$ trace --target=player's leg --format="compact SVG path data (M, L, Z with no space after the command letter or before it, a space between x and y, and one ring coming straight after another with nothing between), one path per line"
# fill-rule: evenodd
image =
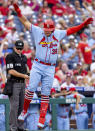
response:
M70 129L70 125L69 118L64 118L64 121L63 130L69 130Z
M5 115L3 111L2 113L2 111L1 109L0 117L0 131L5 131ZM1 106L0 110L1 108L2 110L2 104ZM3 104L3 106L4 106L4 105Z
M41 93L42 97L41 95L41 100L40 115L39 120L38 127L42 127L43 128L44 127L45 119L48 107L49 103L49 98L50 92L52 85L54 77L54 72L45 72L42 77L42 88Z
M88 129L88 115L83 113L78 115L77 116L76 122L77 124L77 129L86 129L84 128Z
M84 112L83 116L84 118L84 129L88 129L88 114Z
M39 117L39 114L34 114L30 113L30 115L26 118L27 124L26 129L30 130L28 131L37 130L37 126Z
M23 121L25 118L26 117L28 108L31 101L33 97L34 92L35 92L38 85L41 79L40 71L38 69L34 68L33 67L30 73L30 76L29 85L25 93L24 103L23 110L21 114L18 118L18 119Z
M57 130L60 130L58 131L63 130L64 126L63 120L64 121L62 117L57 116Z
M92 121L93 129L95 129L95 114L93 114L93 120Z

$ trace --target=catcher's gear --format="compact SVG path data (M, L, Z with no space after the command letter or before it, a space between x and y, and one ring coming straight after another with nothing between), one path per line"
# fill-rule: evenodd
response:
M87 26L87 25L92 23L93 19L94 18L89 18L87 19L81 24L77 26L73 27L67 29L67 35L70 35L75 33L82 29L83 27Z
M55 26L53 21L51 19L47 20L46 19L46 23L45 21L43 27L44 31L54 31L55 30Z

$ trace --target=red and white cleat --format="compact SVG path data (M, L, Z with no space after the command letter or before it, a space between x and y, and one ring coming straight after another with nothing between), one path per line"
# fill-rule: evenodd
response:
M27 112L23 111L22 111L18 118L19 121L24 121L27 116Z

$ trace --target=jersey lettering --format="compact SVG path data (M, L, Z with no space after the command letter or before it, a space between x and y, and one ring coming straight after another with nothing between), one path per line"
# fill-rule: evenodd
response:
M56 49L52 49L52 54L57 54L57 47Z

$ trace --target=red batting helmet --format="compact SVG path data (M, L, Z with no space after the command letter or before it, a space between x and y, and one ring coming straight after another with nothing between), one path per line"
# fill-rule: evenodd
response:
M44 31L54 31L55 27L54 22L50 19L49 19L44 22L44 26L43 27Z

